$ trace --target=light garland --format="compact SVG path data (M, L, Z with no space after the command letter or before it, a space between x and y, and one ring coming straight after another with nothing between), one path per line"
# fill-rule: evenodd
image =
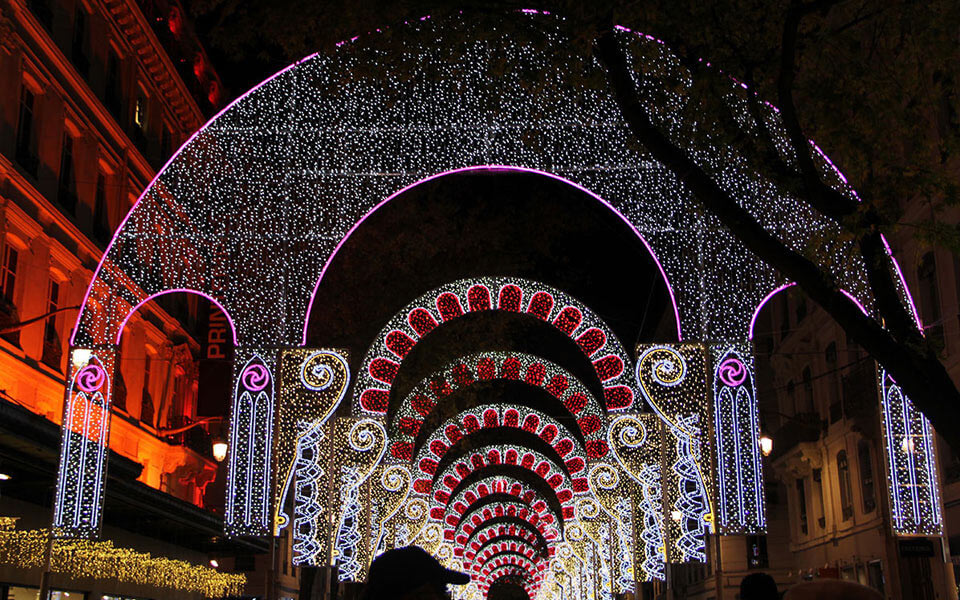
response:
M111 541L71 540L54 539L52 548L51 567L52 572L66 574L73 578L90 578L142 585L188 593L197 593L210 598L242 595L246 580L246 575L225 573L209 567L152 555L113 545ZM43 566L48 543L49 529L20 530L0 527L0 563L13 565L23 569L35 569Z

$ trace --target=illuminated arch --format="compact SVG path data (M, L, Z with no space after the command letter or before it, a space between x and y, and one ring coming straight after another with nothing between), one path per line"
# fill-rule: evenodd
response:
M442 399L457 391L483 381L516 381L545 390L558 400L577 423L579 435L586 441L587 452L593 459L606 455L608 448L603 431L606 417L602 408L590 392L571 374L554 363L528 354L516 353L481 352L453 362L438 374L426 377L413 388L403 401L389 428L392 440L391 453L396 459L409 460L416 447L415 442L424 422L435 410ZM491 405L477 408L471 413L466 411L441 425L441 436L434 433L423 446L429 450L435 440L445 444L457 443L455 437L470 433L475 429L505 426L529 430L525 414L517 424L505 418L505 410ZM548 416L553 429L548 428L543 412L537 418L541 423L535 432L550 443L567 427ZM491 409L498 411L496 423L484 416ZM420 448L414 461L416 465L423 458L424 448ZM525 411L533 410L518 406L515 410ZM578 441L575 434L570 442Z
M520 567L527 571L528 576L532 579L535 579L540 569L538 563L518 551L508 551L499 552L492 555L485 559L475 566L474 572L482 579L486 579L494 568L506 565L511 565Z
M469 40L473 30L465 16L442 21L410 22L405 51L423 71L441 67L456 75L441 79L412 76L409 90L399 102L383 103L383 84L391 72L375 62L368 78L351 77L358 50L378 43L377 35L296 61L237 98L188 139L159 171L122 222L94 274L71 343L92 347L109 343L101 324L119 320L117 297L131 305L168 287L191 288L215 295L218 288L235 319L239 345L273 347L303 343L306 318L316 289L343 241L380 205L422 181L469 169L511 169L557 178L592 195L627 223L648 247L668 283L677 319L687 336L726 340L745 331L752 307L783 280L723 229L711 228L711 236L703 236L706 218L669 170L649 159L644 150L623 144L625 125L612 97L587 91L564 74L577 72L578 59L558 29L545 46L522 39L500 39L501 46L523 53L532 69L560 63L558 85L531 96L513 74L497 77L498 93L478 96L473 90L488 89L493 65L465 53L458 59L433 53L437 27L463 27ZM738 197L769 231L802 248L814 235L838 239L838 224L801 205L731 159L728 148L700 149L694 158L706 168L736 164L720 183L737 186ZM619 28L617 33L630 57L679 74L681 63L662 42ZM288 173L304 171L288 159L292 145L304 149L306 161L321 158L306 151L324 152L322 166L283 198L284 213L297 221L280 223L270 218L281 206L276 188L284 188ZM851 243L839 243L837 253L856 257L835 275L867 305L863 263ZM815 147L833 187L852 194L841 172ZM245 264L251 253L265 265L262 273L223 272L222 264ZM266 285L265 271L291 263L282 286ZM671 103L659 104L654 121L686 118ZM724 260L693 266L682 257L699 250L701 255L724 256ZM430 123L429 134L416 127L397 127L415 113ZM525 135L537 135L542 148L538 153L516 141ZM536 20L549 29L555 17L532 13L510 17ZM305 233L316 236L317 243L296 245ZM140 253L149 249L155 260L145 266ZM352 110L356 106L377 106L373 112ZM556 128L559 122L583 124L573 128ZM325 81L323 93L307 82ZM704 294L727 303L704 303ZM232 180L212 176L217 173L234 173ZM489 36L477 35L477 44L488 43ZM286 130L310 133L290 138ZM264 234L249 236L254 226ZM264 330L264 321L279 325Z
M427 439L413 460L413 465L419 469L421 476L432 477L451 449L460 442L484 430L505 429L504 434L509 434L509 430L518 430L538 438L551 447L563 461L569 474L575 477L586 469L587 457L577 440L577 436L564 424L540 410L519 406L498 404L479 407L483 410L467 410L441 423Z
M453 530L453 540L467 538L469 542L478 530L485 530L490 524L506 522L501 520L508 519L512 522L521 522L530 530L534 530L539 534L533 536L538 540L542 540L546 548L559 537L556 521L545 518L551 515L546 511L532 509L525 501L518 499L496 499L490 502L482 504L478 502L472 505L463 513L459 515L456 523L451 520L447 525Z
M556 494L557 499L564 508L571 507L574 493L568 486L575 485L578 492L587 492L588 484L585 478L570 479L564 466L535 450L507 445L495 445L491 444L474 449L466 459L451 463L433 476L431 488L434 505L448 508L451 495L455 493L463 480L475 472L490 466L504 465L522 468L545 482Z
M521 524L514 522L497 522L493 524L492 520L474 530L469 539L464 536L462 552L464 559L471 559L489 542L501 537L516 538L521 539L542 554L552 555L551 548L543 537L525 522Z
M380 332L364 358L355 386L353 401L355 410L365 413L384 414L388 412L391 386L405 357L422 338L445 323L470 313L494 310L528 314L549 324L576 342L585 358L590 361L602 386L607 410L630 409L639 394L628 372L632 364L631 358L609 327L587 307L569 295L544 284L517 278L471 278L447 284L424 294L397 313Z
M237 345L237 331L233 320L229 312L223 305L220 300L208 293L196 290L184 288L176 288L159 291L140 300L129 309L116 327L115 339L114 343L119 345L122 334L127 323L132 316L144 305L148 302L169 294L182 293L197 295L206 299L216 306L223 314L227 321L230 327L232 335L232 342ZM108 327L112 327L112 322L107 322ZM113 335L108 329L108 336Z
M467 568L479 561L488 559L491 555L503 550L517 549L533 561L538 563L547 557L545 552L538 548L528 540L522 537L506 535L500 535L483 543L474 556L464 561Z

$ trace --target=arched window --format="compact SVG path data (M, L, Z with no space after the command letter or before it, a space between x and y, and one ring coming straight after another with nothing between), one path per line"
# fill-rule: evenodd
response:
M867 441L861 440L858 444L858 459L862 489L863 509L865 513L872 512L876 507L876 497L875 493L873 469L871 458L870 445Z
M842 520L845 521L851 518L853 514L852 499L852 489L850 477L849 466L846 451L842 450L836 455L837 467L840 495L840 500L842 512Z

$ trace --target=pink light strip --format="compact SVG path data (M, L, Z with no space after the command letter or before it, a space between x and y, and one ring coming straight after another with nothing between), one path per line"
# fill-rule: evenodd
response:
M233 320L228 311L222 306L220 302L207 293L185 288L178 288L158 292L148 297L141 301L129 311L121 323L116 336L115 344L119 344L124 329L128 321L139 308L148 302L160 296L175 293L188 293L198 295L204 297L218 307L224 314L230 326L232 332L234 345L237 345L237 331Z
M368 218L387 203L408 191L424 183L449 175L477 171L501 171L530 173L544 176L564 183L590 196L608 208L626 224L627 224L644 245L656 264L666 285L675 316L678 341L682 341L681 322L675 295L664 268L650 245L633 224L621 213L608 202L595 193L579 184L552 173L532 168L506 165L481 165L453 169L435 174L410 184L393 193L371 209L358 221L351 228L341 239L329 257L322 270L319 278L310 297L305 316L301 346L305 346L307 342L307 331L315 297L326 272L343 245L362 224Z
M761 311L769 300L770 300L777 294L782 291L797 285L795 282L789 282L774 289L765 296L758 305L751 319L748 331L748 340L754 339L756 321ZM841 293L851 300L861 311L865 315L870 316L869 313L860 301L847 290L841 289Z
M90 293L108 256L118 237L129 219L143 199L165 171L193 140L209 127L220 117L244 99L271 81L304 62L313 58L320 53L313 53L289 65L256 85L246 92L236 98L213 116L184 142L156 174L132 206L114 233L95 270L82 302L70 341L70 346L74 345L75 339L80 330L80 324L86 308ZM234 329L234 344L239 346L239 340ZM231 319L231 328L233 324Z

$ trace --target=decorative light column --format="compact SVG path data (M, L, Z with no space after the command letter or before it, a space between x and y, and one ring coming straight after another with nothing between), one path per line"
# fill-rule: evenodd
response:
M715 344L710 346L713 372L712 391L714 441L717 465L716 477L718 529L722 534L763 534L766 529L761 453L759 438L760 427L756 396L753 355L748 341L739 343Z
M884 454L891 514L891 524L894 534L900 536L943 535L943 516L938 481L934 434L931 424L913 404L894 380L881 366L877 368L881 408L881 425L884 441Z
M235 351L233 375L233 397L231 413L227 484L224 527L227 535L265 536L272 534L271 517L272 466L271 461L273 445L275 397L275 372L276 350L237 347Z
M68 384L65 391L61 450L53 518L54 536L62 537L97 538L100 531L109 444L110 405L117 348L113 345L94 348L71 348L68 363Z

